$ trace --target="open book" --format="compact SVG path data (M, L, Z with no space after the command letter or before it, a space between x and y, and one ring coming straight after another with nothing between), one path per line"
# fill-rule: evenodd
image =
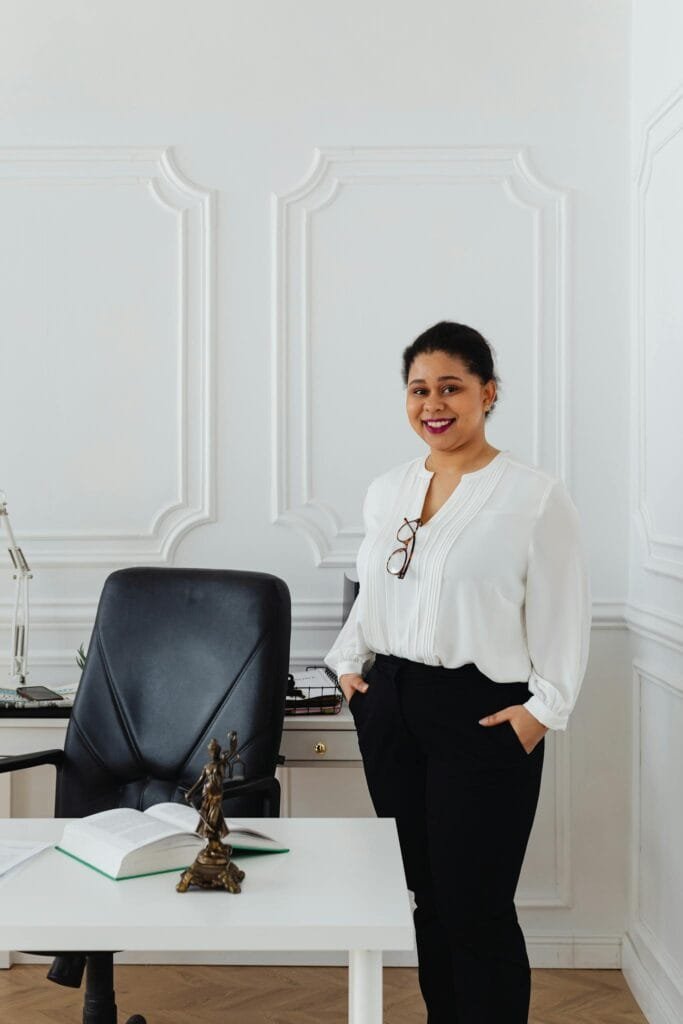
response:
M199 821L198 811L189 806L172 802L164 802L152 806L144 812L127 808L117 808L86 816L68 823L56 848L112 879L119 880L186 868L192 863L207 840L194 832ZM243 851L270 853L288 852L288 848L266 835L226 819L226 823L230 831L223 841L232 847L234 852Z

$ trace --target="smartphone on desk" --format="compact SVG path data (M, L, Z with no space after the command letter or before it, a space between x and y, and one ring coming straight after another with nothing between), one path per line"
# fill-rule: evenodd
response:
M49 700L64 700L63 696L44 686L39 685L35 686L31 686L17 687L16 692L18 696L28 700L34 700L38 701Z

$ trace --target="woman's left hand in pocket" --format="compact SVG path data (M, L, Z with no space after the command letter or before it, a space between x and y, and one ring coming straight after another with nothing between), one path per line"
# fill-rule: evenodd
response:
M548 727L544 725L522 705L511 705L479 720L479 724L486 727L501 725L504 721L509 720L518 737L520 742L529 755L548 730Z

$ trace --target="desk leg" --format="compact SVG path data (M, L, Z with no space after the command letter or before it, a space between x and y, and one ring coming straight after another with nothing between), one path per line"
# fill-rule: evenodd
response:
M382 1024L383 992L382 951L354 949L349 951L349 972L348 1017L349 1024Z

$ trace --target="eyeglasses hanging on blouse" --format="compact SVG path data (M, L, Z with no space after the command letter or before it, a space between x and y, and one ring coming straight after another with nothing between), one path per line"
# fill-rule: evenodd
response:
M410 521L404 517L403 522L397 532L396 536L402 546L393 551L387 560L386 566L389 573L403 579L407 571L414 550L416 533L423 521L419 518ZM417 524L413 527L412 523Z

